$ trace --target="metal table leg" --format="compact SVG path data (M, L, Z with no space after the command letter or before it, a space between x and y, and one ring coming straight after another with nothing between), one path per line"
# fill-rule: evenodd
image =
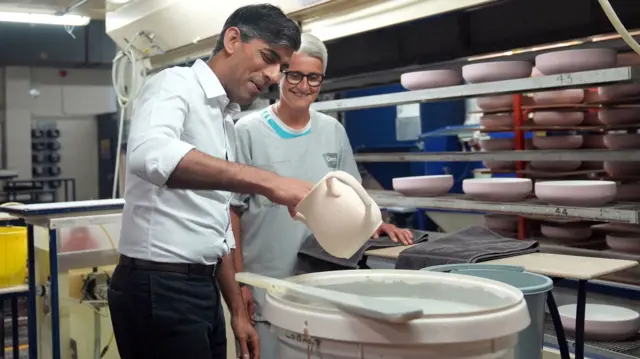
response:
M52 359L60 359L61 354L60 337L60 319L59 315L60 313L59 296L58 267L57 244L57 231L49 229L49 250L50 272L50 302L51 324L52 346Z
M28 285L29 289L28 298L28 331L29 359L38 359L38 343L37 328L36 281L35 258L34 229L33 225L29 224L27 225L28 239Z
M13 358L15 359L19 358L19 354L20 350L19 345L19 324L18 301L18 297L12 297L11 300L12 322L12 334Z
M566 338L556 303L552 291L549 291L547 295L547 306L549 310L553 323L556 334L561 359L570 359L570 355Z
M584 335L585 313L586 304L587 286L587 280L579 280L578 282L577 305L575 331L575 359L584 359Z

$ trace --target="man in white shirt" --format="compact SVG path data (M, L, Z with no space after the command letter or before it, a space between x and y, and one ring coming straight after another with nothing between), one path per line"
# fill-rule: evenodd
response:
M210 359L226 359L226 332L218 285L232 315L231 324L241 349L242 358L259 358L258 337L248 318L235 277L233 253L235 244L230 222L229 207L231 192L258 194L292 210L312 187L310 183L280 176L275 173L235 163L235 132L231 116L240 109L238 104L251 103L264 88L278 82L281 68L300 45L300 28L276 7L265 4L240 7L227 19L209 63L198 60L192 67L176 67L162 71L148 81L135 105L128 144L125 202L119 248L121 258L111 280L108 296L113 326L121 359L169 358Z

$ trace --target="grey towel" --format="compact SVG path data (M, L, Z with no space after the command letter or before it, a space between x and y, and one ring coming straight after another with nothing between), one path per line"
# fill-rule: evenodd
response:
M419 244L402 251L396 261L395 269L411 269L416 270L435 265L481 262L532 253L540 251L538 241L518 240L501 236L484 227L473 226L451 234Z
M358 252L349 259L337 258L327 253L319 244L313 235L309 235L306 239L298 252L299 264L297 272L302 273L314 272L326 270L349 269L357 269L360 261L363 257L366 250L373 249L400 246L403 244L393 242L388 236L382 236L377 239L370 239L362 246ZM428 232L417 230L410 230L414 236L414 243L419 243L428 240Z

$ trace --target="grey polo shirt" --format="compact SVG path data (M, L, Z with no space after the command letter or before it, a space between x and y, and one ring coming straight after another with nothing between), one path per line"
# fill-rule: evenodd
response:
M361 179L345 129L336 119L316 111L310 110L310 121L305 128L298 130L293 129L284 124L276 115L271 106L265 109L245 116L236 123L237 139L237 162L254 166L274 172L280 175L316 183L329 172L335 170L347 171L359 181ZM237 195L233 203L243 213L241 219L241 241L244 269L249 272L280 278L293 275L297 261L297 254L305 238L310 234L310 230L302 223L292 219L286 207L274 204L265 197L258 195ZM257 304L256 313L260 314L264 293L255 292Z

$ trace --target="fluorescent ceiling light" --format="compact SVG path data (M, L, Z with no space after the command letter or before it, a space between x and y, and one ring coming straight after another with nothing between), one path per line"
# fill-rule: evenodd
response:
M5 12L4 12L0 12L0 22L10 22L21 23L40 24L57 25L80 26L84 26L88 25L90 21L90 17L71 14L59 15L36 13Z
M611 34L595 36L590 40L593 42L597 42L601 41L612 40L621 38L620 34L614 33L612 34ZM631 36L635 36L640 35L640 30L636 30L632 31L628 31Z
M354 9L347 9L337 14L330 14L316 18L302 21L302 32L310 32L324 41L330 40L360 33L422 18L489 3L496 0L393 0L365 6Z
M517 49L512 50L508 51L490 54L469 57L466 61L472 61L485 60L495 58L499 58L514 55L530 52L535 52L554 49L558 48L574 46L579 45L583 43L583 41L579 41L575 41L565 42L546 45L542 45L534 47Z

